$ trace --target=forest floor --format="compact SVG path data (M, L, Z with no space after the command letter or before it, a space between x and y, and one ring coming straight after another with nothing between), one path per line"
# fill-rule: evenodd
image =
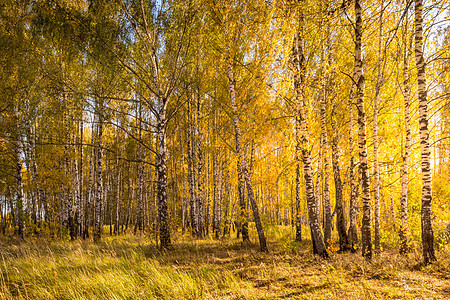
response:
M7 236L0 239L1 270L0 287L0 299L450 299L450 252L438 252L438 262L428 266L422 266L420 253L414 252L405 257L400 256L397 251L384 251L380 257L375 257L370 263L361 258L359 253L331 254L331 258L325 260L311 254L311 247L309 239L299 243L292 242L292 228L274 227L267 229L270 253L259 253L256 239L252 238L253 244L244 244L234 237L218 240L209 239L196 240L186 236L175 235L173 250L160 252L150 237L129 235L115 237L105 236L101 242L96 244L90 241L52 241L48 239L28 237L24 242Z

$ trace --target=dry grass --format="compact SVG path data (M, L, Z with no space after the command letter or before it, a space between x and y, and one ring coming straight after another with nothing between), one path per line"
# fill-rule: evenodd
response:
M31 238L23 242L6 237L0 241L1 268L0 299L305 299L450 299L450 253L438 252L438 262L429 266L421 266L419 253L412 253L403 258L393 251L387 251L369 263L363 260L359 254L332 254L330 259L324 260L311 254L310 242L291 243L291 231L287 228L273 228L268 231L270 254L260 253L256 244L242 244L238 239L214 240L208 239L200 241L178 236L173 250L161 253L148 237L127 236L115 237L105 237L103 242L97 244L87 241L63 241L51 242L41 238Z

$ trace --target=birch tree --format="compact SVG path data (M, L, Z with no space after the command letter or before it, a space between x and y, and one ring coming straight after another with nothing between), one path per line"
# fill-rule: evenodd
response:
M400 211L401 225L399 230L400 244L400 254L406 254L408 246L407 235L407 222L408 200L408 182L409 162L411 147L411 140L410 107L410 89L409 66L410 53L412 44L407 37L408 33L408 14L405 15L404 26L402 37L403 55L402 88L404 103L404 115L405 137L405 143L404 152L402 156L402 166L401 189L401 207Z
M436 260L434 245L434 236L431 221L432 187L431 176L428 120L428 105L426 79L426 64L424 60L423 48L423 5L422 0L415 0L415 58L417 71L418 91L420 136L421 156L422 180L422 207L421 214L422 236L422 246L424 263L428 264Z
M356 95L358 115L358 136L359 158L362 190L363 204L362 237L362 255L367 259L372 259L371 225L371 213L370 196L369 175L367 155L366 128L366 118L364 104L364 96L365 80L363 72L362 57L362 12L360 0L355 0L355 15L356 19L355 28L355 67Z
M322 232L320 228L317 203L315 198L311 159L308 127L306 119L307 113L307 106L303 89L305 69L303 47L303 16L300 10L298 29L295 33L292 51L292 59L294 67L294 81L295 103L298 114L300 129L300 146L304 171L304 176L306 188L306 195L310 226L311 232L311 236L315 252L319 255L324 257L328 257Z

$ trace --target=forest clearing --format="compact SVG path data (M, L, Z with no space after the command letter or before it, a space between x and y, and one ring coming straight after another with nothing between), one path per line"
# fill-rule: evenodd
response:
M0 299L418 299L450 299L450 0L0 0Z
M293 242L293 229L289 226L273 226L267 230L270 253L259 252L257 244L243 243L235 235L218 240L211 239L199 240L176 234L174 248L169 251L160 251L152 239L144 236L127 235L118 237L106 235L101 243L95 244L89 241L51 241L41 238L32 238L26 241L2 239L0 246L2 278L0 284L0 299L7 299L450 299L450 252L437 252L438 264L423 266L420 251L416 250L404 257L390 248L369 263L357 253L331 253L329 259L324 259L312 254L311 241ZM250 239L256 243L257 238L255 230Z

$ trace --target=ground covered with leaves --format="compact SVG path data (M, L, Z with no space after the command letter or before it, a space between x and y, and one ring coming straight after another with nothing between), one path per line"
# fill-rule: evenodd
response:
M407 257L401 257L396 250L385 250L380 257L375 257L370 263L361 258L359 253L332 253L330 259L325 260L311 254L310 240L298 243L292 241L290 228L272 228L267 231L270 253L260 253L255 238L252 244L242 244L237 238L195 240L185 236L176 235L173 250L160 252L152 239L146 236L134 236L104 237L102 242L96 244L90 241L52 241L45 238L27 238L24 242L7 236L0 240L1 269L0 288L0 299L450 299L450 252L437 252L438 261L433 265L422 266L420 252L409 253Z

